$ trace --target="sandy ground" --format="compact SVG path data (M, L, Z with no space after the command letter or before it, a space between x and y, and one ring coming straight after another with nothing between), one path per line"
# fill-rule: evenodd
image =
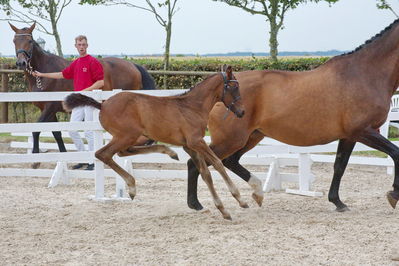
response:
M341 199L350 206L351 212L337 213L326 198L332 175L332 164L315 164L313 168L316 178L313 189L326 193L321 199L291 195L281 192L267 193L263 205L260 209L251 198L251 190L245 182L234 179L244 198L250 205L250 209L241 209L229 193L221 179L215 180L216 188L227 209L233 217L233 221L224 220L214 206L204 182L200 181L199 198L208 211L196 212L186 207L186 181L182 179L138 179L138 194L134 201L114 202L98 202L89 200L88 196L94 193L94 180L75 180L72 185L47 189L48 179L27 177L0 177L0 265L7 265L300 265L399 265L399 243L399 210L392 210L385 198L385 192L391 189L393 178L386 174L385 168L352 166L348 167L341 186ZM110 179L107 183L106 192L111 195L114 189L114 181Z

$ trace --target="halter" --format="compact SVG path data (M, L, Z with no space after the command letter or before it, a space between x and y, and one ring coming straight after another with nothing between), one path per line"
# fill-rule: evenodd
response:
M32 66L31 63L31 61L33 53L33 43L32 43L30 48L28 52L24 49L18 49L16 52L17 57L19 55L17 54L23 53L27 58L27 69L24 71L27 71L31 76L34 71L35 71ZM36 76L36 85L38 89L43 90L40 77ZM20 34L15 34L15 36L31 36L33 41L33 37L32 34L24 33L18 33Z
M225 72L221 72L224 82L224 87L222 97L222 101L224 101L224 97L227 89L230 89L229 83L232 82L238 83L238 81L236 80L228 80ZM226 118L229 112L233 106L237 101L241 99L240 95L234 97L232 102L226 107L226 112L223 118L223 120Z

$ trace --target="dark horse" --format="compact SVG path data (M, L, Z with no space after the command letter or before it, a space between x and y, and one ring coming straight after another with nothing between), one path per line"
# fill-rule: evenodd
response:
M231 219L230 215L225 209L213 186L211 175L205 162L209 162L220 173L227 184L230 191L242 207L249 207L246 203L242 201L238 190L227 174L222 163L207 145L203 138L205 134L209 113L216 102L221 102L238 117L242 117L244 113L239 92L239 86L232 72L231 67L226 67L224 72L212 75L194 87L187 93L179 96L159 97L133 93L123 92L111 97L101 104L89 97L79 94L72 94L65 99L64 104L67 110L80 106L90 105L100 110L100 121L102 125L113 137L108 144L96 152L95 156L109 166L124 179L129 189L129 195L133 199L136 194L135 178L113 161L113 155L126 156L145 153L158 152L167 154L173 158L177 159L177 154L164 145L135 146L137 138L143 135L155 140L183 147L193 160L197 166L212 195L215 204L225 219Z
M73 84L71 80L59 79L37 79L31 75L32 71L36 70L40 72L57 72L61 71L71 63L63 58L50 53L45 52L33 39L32 32L35 28L35 24L28 28L19 29L10 23L10 27L15 31L14 40L17 59L16 64L19 69L25 70L25 75L28 81L29 90L34 92L39 91L73 91ZM155 89L155 82L149 74L143 67L118 58L107 57L107 58L99 59L104 68L104 86L102 90L122 89L126 90ZM57 122L56 113L64 111L60 102L34 102L34 105L41 109L41 114L37 122ZM60 131L54 131L53 134L61 153L66 151ZM34 143L32 153L39 153L39 138L40 132L33 132Z
M396 20L383 31L352 52L332 58L324 64L314 70L300 72L278 71L249 71L236 74L246 112L245 118L237 119L230 115L222 121L225 111L223 106L218 105L211 111L208 125L212 140L210 147L223 162L225 166L249 183L258 195L262 194L260 180L239 164L240 157L255 146L265 135L291 145L306 146L324 144L337 140L339 141L334 167L334 173L328 196L329 201L335 204L337 211L349 210L339 197L339 185L356 141L388 154L393 159L395 166L395 174L392 191L387 192L388 202L394 209L399 199L399 148L393 144L379 133L379 127L386 121L392 96L399 84L399 20ZM198 171L193 162L188 161L188 207L198 210L203 209L197 197L197 185Z

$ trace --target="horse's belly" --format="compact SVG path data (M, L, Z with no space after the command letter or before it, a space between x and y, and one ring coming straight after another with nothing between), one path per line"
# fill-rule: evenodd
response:
M279 125L271 123L269 126L263 127L260 131L267 136L290 145L303 146L322 145L333 141L342 138L343 134L341 130L337 127L333 127L330 125L313 125L309 124L301 125L287 123L283 124L279 123Z

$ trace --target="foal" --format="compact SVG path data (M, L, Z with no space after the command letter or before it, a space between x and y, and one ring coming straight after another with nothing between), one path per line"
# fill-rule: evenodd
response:
M168 154L172 158L177 159L177 154L164 145L140 146L134 146L137 139L142 135L155 140L183 147L190 156L200 172L211 193L215 204L225 219L231 220L231 216L225 209L214 188L211 175L207 166L207 162L212 165L222 176L232 194L243 208L249 207L241 198L238 190L227 174L222 163L214 153L207 145L203 139L207 125L209 113L217 101L222 103L238 117L242 117L244 113L239 91L239 85L234 76L231 67L223 67L224 72L212 75L194 87L187 93L182 95L166 97L158 97L135 93L123 92L111 97L101 104L89 97L79 94L71 94L65 99L64 106L69 110L78 106L90 105L100 110L100 121L102 125L113 137L108 144L96 152L95 156L117 172L125 181L128 186L130 198L134 198L136 194L135 179L112 159L113 155L126 156L138 154L157 152Z

